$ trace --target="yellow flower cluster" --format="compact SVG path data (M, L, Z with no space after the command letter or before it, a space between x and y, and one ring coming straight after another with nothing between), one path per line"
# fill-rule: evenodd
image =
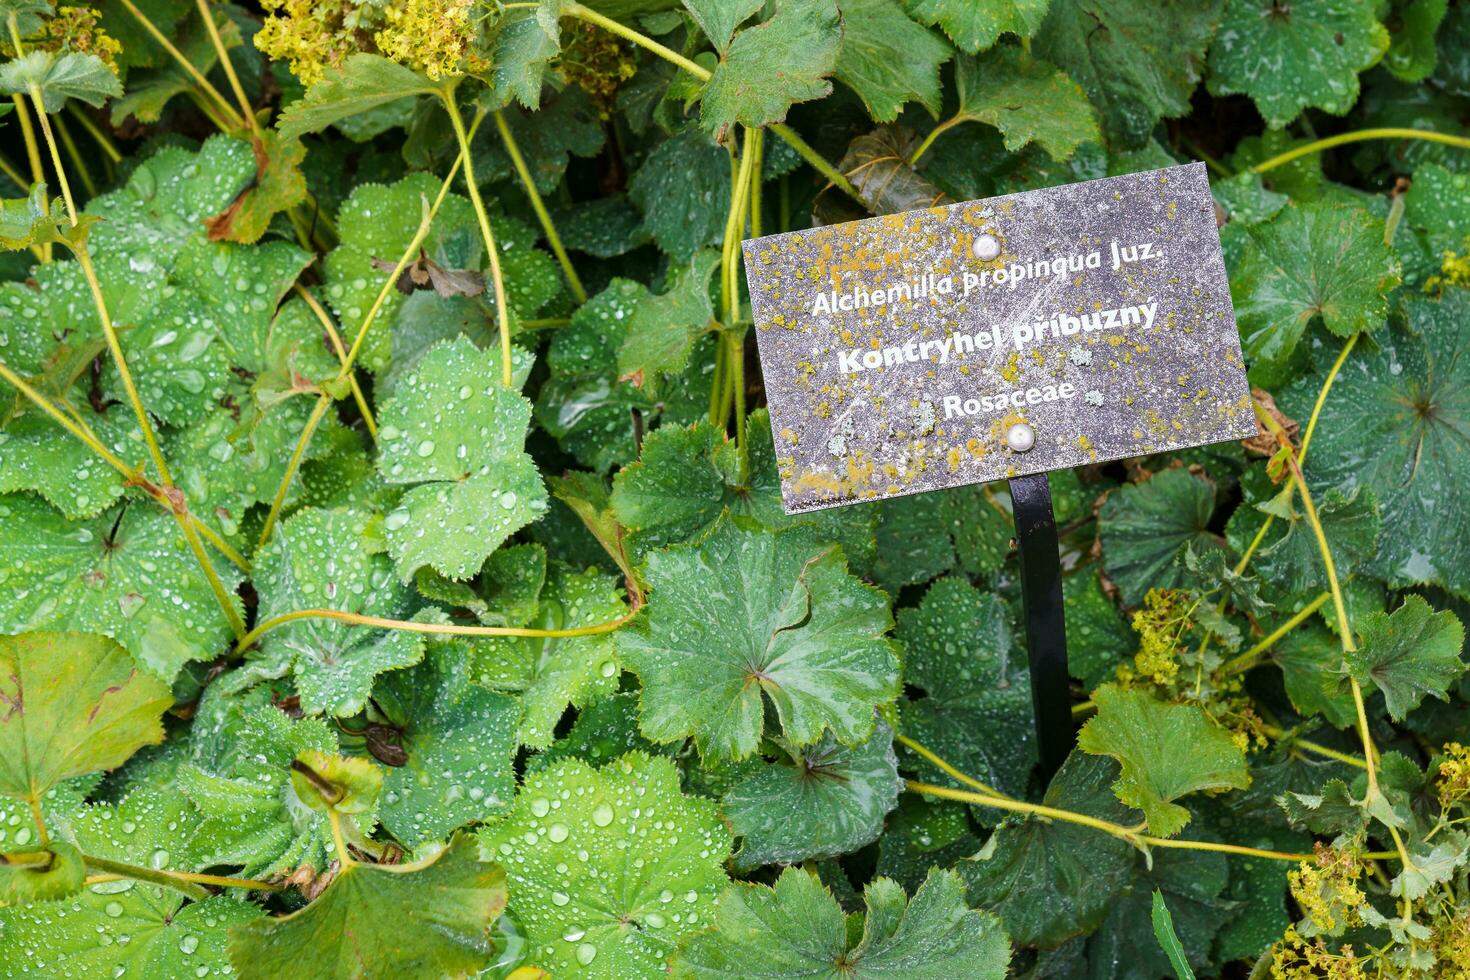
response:
M322 80L351 54L361 52L376 53L426 74L432 79L463 72L471 55L470 48L475 26L473 16L475 0L261 0L268 17L255 37L255 45L269 57L289 62L291 71L307 86Z
M1439 294L1447 287L1470 285L1470 252L1460 255L1446 250L1442 257L1441 270L1439 274L1430 276L1424 281L1423 289L1426 293Z
M471 16L474 0L399 0L388 5L384 12L384 26L374 34L374 40L380 53L393 60L425 73L432 80L464 72L463 63L469 50L473 27Z
M1179 590L1154 588L1147 592L1142 607L1133 615L1132 624L1140 639L1140 647L1135 657L1135 665L1139 674L1161 685L1168 685L1179 672L1178 647L1180 640L1194 625L1189 617L1195 603L1191 594Z
M1443 808L1447 809L1457 804L1470 800L1470 749L1459 743L1452 742L1442 746L1443 757L1440 761L1435 781L1439 800Z
M115 75L117 71L116 57L122 50L122 45L98 26L99 13L91 7L64 6L59 8L54 16L45 21L40 31L27 42L27 48L58 52L72 52L96 55ZM7 44L3 46L6 53L13 55L13 46Z
M1349 945L1334 953L1319 939L1311 941L1305 939L1291 926L1272 950L1271 973L1272 980L1366 980L1367 975L1361 962L1355 956Z
M1445 976L1470 976L1470 912L1462 912L1452 917L1445 917L1437 920L1434 926L1433 940L1437 961L1445 970ZM1450 968L1455 968L1455 972L1450 972Z
M1361 909L1366 904L1366 896L1356 883L1364 868L1352 852L1317 843L1314 862L1304 862L1288 875L1290 890L1300 907L1313 935L1340 933L1346 927L1362 924Z

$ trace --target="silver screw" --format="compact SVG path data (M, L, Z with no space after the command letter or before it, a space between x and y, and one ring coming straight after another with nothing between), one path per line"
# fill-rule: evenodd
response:
M980 261L991 261L999 256L1001 249L1000 242L993 236L989 234L982 234L975 239L973 245L973 252Z
M1023 453L1032 449L1035 443L1035 431L1028 423L1020 422L1011 426L1006 434L1006 443L1009 449L1018 453Z

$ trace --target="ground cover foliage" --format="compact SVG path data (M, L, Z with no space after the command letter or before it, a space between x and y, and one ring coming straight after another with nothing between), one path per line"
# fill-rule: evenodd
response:
M1470 4L1440 0L404 0L105 0L89 7L4 0L0 322L0 976L319 977L1432 977L1470 972L1470 760L1461 618L1470 599ZM995 485L785 517L736 244L757 234L1191 161L1208 162L1261 431L1253 440L1051 475L1064 548L1077 747L1049 785L1038 777L1007 493Z

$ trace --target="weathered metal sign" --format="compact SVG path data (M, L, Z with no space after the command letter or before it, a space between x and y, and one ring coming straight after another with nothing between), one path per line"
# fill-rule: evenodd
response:
M1205 167L1198 163L748 240L743 247L785 506L792 513L1249 437L1255 426Z

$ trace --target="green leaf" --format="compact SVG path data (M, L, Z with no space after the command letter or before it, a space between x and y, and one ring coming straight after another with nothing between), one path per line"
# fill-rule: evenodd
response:
M1197 851L1162 850L1154 854L1148 867L1136 866L1129 892L1114 902L1105 921L1087 942L1087 959L1113 968L1101 975L1120 979L1131 974L1159 978L1175 975L1180 968L1195 969L1208 976L1218 974L1212 952L1216 934L1235 909L1235 903L1219 898L1231 873L1224 854ZM1155 893L1166 899L1178 949L1166 955L1168 945L1160 945L1153 912Z
M381 410L379 470L389 484L414 484L383 522L389 550L405 583L424 564L454 580L472 577L488 557L507 537L545 513L547 495L534 462L523 448L532 405L514 391L499 385L499 355L481 351L465 338L432 347Z
M1304 206L1290 205L1271 222L1246 228L1250 243L1231 282L1233 302L1252 378L1271 383L1285 379L1285 366L1309 323L1318 317L1329 331L1341 337L1376 328L1387 316L1387 294L1400 283L1400 265L1384 241L1384 222L1361 208L1338 204L1313 204Z
M571 759L527 776L511 814L481 833L481 854L506 866L512 897L511 909L525 930L528 960L556 976L649 976L657 974L681 940L712 922L714 900L727 880L723 867L731 838L712 801L680 793L678 771L672 762L633 752L598 770Z
M108 638L83 634L38 632L0 637L0 702L6 709L0 716L0 794L34 801L62 780L119 766L140 747L164 740L160 716L173 702L167 686L139 671L126 650Z
M516 107L507 109L502 114L537 189L543 195L555 194L573 157L595 158L605 144L606 136L598 110L585 90L574 86L559 92L546 91L539 110L532 112ZM483 136L474 139L476 178L483 182L492 179L518 179L515 168L494 125L485 124L481 130ZM556 219L555 224L569 248L577 248L562 221ZM588 204L597 207L619 198L599 198Z
M119 0L99 0L91 5L97 9L102 29L122 45L122 51L117 53L116 60L120 67L132 68L153 65L169 58L147 31ZM181 21L195 7L186 0L143 0L134 4L166 37L177 37ZM22 24L22 36L29 35L34 28L27 28ZM8 0L17 3L31 5L25 0Z
M826 80L837 65L842 38L841 18L835 0L779 0L771 19L737 33L706 86L701 99L701 125L722 141L728 127L737 123L754 128L784 121L791 104L823 98L831 92L831 82Z
M1080 86L1063 71L1014 45L1003 44L980 56L962 57L955 65L955 83L960 104L954 118L981 122L995 127L1002 133L1005 150L1015 153L1034 140L1057 162L1069 159L1081 143L1101 141L1096 114Z
M47 0L0 0L0 19L7 20L12 13L17 19L17 28L23 37L29 36L39 30L43 24L53 13L53 5Z
M1229 0L1220 30L1209 52L1209 89L1215 95L1248 94L1270 127L1280 129L1294 120L1306 107L1318 108L1339 116L1345 114L1359 98L1358 74L1377 63L1389 46L1389 34L1375 18L1372 6L1327 0L1295 0L1287 7L1270 0Z
M701 248L721 241L730 199L730 176L728 154L697 128L691 126L680 130L652 148L644 162L633 174L629 183L629 197L644 215L644 225L661 249L676 260L687 261Z
M520 742L539 749L552 743L554 731L568 706L584 707L618 691L619 665L612 631L580 637L479 637L471 647L468 668L476 683L493 689L520 692L523 711L519 731ZM552 566L536 612L526 625L542 630L566 630L612 622L627 613L615 580L593 568L578 572L559 564Z
M94 255L100 259L105 256L119 256L141 271L170 270L184 244L204 237L204 220L225 210L257 175L258 165L250 144L221 134L207 139L196 153L177 146L164 147L136 164L125 186L91 199L85 212L103 219L93 230L89 241ZM109 308L117 322L127 322L126 316L109 297ZM98 268L105 288L112 276ZM84 305L81 309L93 318L95 314Z
M1124 485L1108 497L1101 510L1099 536L1105 573L1116 584L1125 605L1137 605L1149 589L1175 587L1185 581L1185 571L1177 560L1191 545L1197 549L1219 547L1219 540L1209 529L1216 502L1216 487L1207 477L1194 475L1186 469L1176 468L1157 473L1145 483Z
M92 517L114 504L124 489L124 477L100 459L92 449L79 440L61 434L55 421L34 408L8 422L0 435L0 493L32 489L73 522ZM123 406L112 406L104 415L77 408L76 415L88 425L101 442L122 459L137 451L139 439L136 418Z
M851 140L838 167L854 186L863 205L874 214L891 214L949 203L943 192L915 169L910 162L919 144L916 134L908 128L894 124L886 124Z
M170 681L186 661L215 658L232 634L217 600L174 520L155 506L125 503L87 522L72 525L40 500L22 495L0 496L0 552L8 556L13 584L0 590L0 630L14 632L60 626L113 636L150 673ZM241 581L234 567L216 559L215 571L229 591Z
M58 198L50 201L48 206L46 198L46 184L42 182L32 185L28 198L0 200L0 249L19 250L61 239L61 224L67 220L62 200Z
M396 582L375 517L347 508L334 510L304 509L280 524L257 558L252 581L259 597L257 623L300 609L323 607L361 615L400 619L410 611L410 591ZM267 631L247 660L246 669L233 677L233 688L260 678L292 675L304 710L310 713L325 712L339 716L353 715L365 705L377 674L419 662L424 654L423 634L365 626L323 618L308 618L286 623Z
M674 978L748 977L756 963L761 977L941 978L965 977L980 980L1000 980L1006 976L1012 950L996 916L966 907L963 882L952 872L934 869L911 898L892 879L876 878L863 890L866 913L859 934L825 885L805 869L787 868L772 888L757 884L733 884L722 894L713 930L696 936L680 952L670 968Z
M972 55L990 47L1004 34L1009 33L1024 38L1030 38L1043 23L1051 0L997 0L978 4L970 0L906 0L909 14L922 23L941 27L959 49Z
M40 976L104 977L116 974L162 980L196 980L199 975L225 975L230 971L225 955L226 933L231 926L253 920L261 914L258 906L223 895L185 904L183 894L171 888L126 879L89 885L66 901L0 910L0 976L7 980ZM159 870L194 872L203 868L188 840L198 820L186 801L174 793L135 791L116 805L90 805L67 822L76 847L88 855Z
M1217 0L1197 2L1118 0L1052 0L1049 12L1033 41L1033 53L1051 63L1065 68L1099 110L1107 141L1132 148L1144 143L1159 119L1185 115L1199 77L1207 46L1217 24L1221 3Z
M871 739L853 748L842 747L829 733L821 742L794 755L790 763L767 764L726 792L721 805L734 833L744 840L734 859L736 870L746 871L767 863L793 864L814 858L833 857L849 853L877 839L883 830L885 816L896 804L902 786L892 745L893 734L886 724L880 723Z
M1152 895L1152 905L1151 920L1156 938L1167 956L1178 980L1194 980L1195 975L1186 958L1183 947L1175 931L1172 916L1161 891L1155 889Z
M370 761L360 757L347 757L315 749L307 749L300 753L291 763L291 786L297 800L311 810L342 815L354 815L371 811L377 801L383 782L382 772Z
M762 8L764 0L681 0L682 4L713 46L723 55L728 48L736 28Z
M303 909L286 916L254 919L230 930L229 960L243 980L299 975L380 978L411 976L473 976L490 964L494 951L490 929L506 904L505 873L499 868L479 861L472 838L457 836L445 850L417 863L401 865L348 864L322 894Z
M528 109L538 108L547 65L560 51L559 0L541 0L534 8L505 11L495 23L487 40L490 51L490 63L493 67L490 78L491 89L482 97L490 108L502 108L515 99Z
M1470 541L1462 534L1430 533L1430 529L1454 527L1470 505L1470 479L1462 435L1470 426L1470 294L1455 288L1441 300L1411 298L1406 305L1412 333L1393 328L1377 335L1375 349L1358 350L1345 362L1322 407L1308 466L1316 493L1332 487L1348 495L1359 485L1371 489L1381 504L1382 529L1377 554L1366 569L1395 587L1419 583L1439 583L1460 591L1470 590ZM1290 417L1305 419L1311 413L1322 384L1320 377L1309 375L1285 391L1279 402ZM1335 351L1324 351L1323 371Z
M1360 685L1374 687L1383 693L1390 715L1400 721L1429 695L1449 701L1448 688L1464 673L1465 665L1459 657L1466 633L1457 617L1449 610L1435 611L1422 597L1412 594L1405 597L1402 605L1392 613L1370 613L1357 623L1361 641L1357 649L1343 653L1347 669Z
M1212 721L1198 705L1162 703L1144 691L1105 685L1093 693L1098 713L1084 725L1078 736L1078 748L1091 754L1113 756L1122 766L1122 773L1113 786L1120 800L1145 812L1151 834L1170 837L1183 829L1191 817L1188 810L1172 801L1194 791L1229 788L1244 789L1251 783L1243 752L1229 733Z
M1383 58L1383 66L1403 83L1420 83L1434 72L1437 60L1435 35L1447 11L1447 0L1395 0L1392 12L1386 23L1390 33L1389 47Z
M932 802L914 793L900 797L899 807L890 814L879 842L879 856L876 873L894 879L908 890L918 888L932 867L950 867L980 851L982 842L971 829L964 804L943 800Z
M719 254L710 249L696 254L688 267L680 270L665 293L658 295L648 294L633 307L617 357L617 369L620 379L630 379L640 386L660 376L682 372L687 367L694 344L710 327L715 312L709 296L709 278L720 263Z
M953 53L951 47L932 32L909 19L900 0L849 0L842 4L842 42L835 68L836 77L859 94L875 122L891 122L896 120L906 102L915 101L937 115L941 102L940 67Z
M1343 655L1338 637L1321 622L1308 622L1299 626L1272 646L1271 657L1281 669L1287 694L1296 710L1307 716L1319 713L1335 726L1344 727L1352 725L1356 719L1355 707L1343 673Z
M1371 490L1356 488L1350 497L1331 489L1317 501L1318 518L1328 542L1336 568L1344 571L1360 567L1376 554L1381 523L1377 501ZM1294 593L1326 588L1328 584L1319 544L1304 515L1295 508L1283 534L1266 539L1271 542L1258 550L1257 567L1263 580L1278 583Z
M618 648L624 662L643 682L641 729L655 743L692 736L705 759L741 759L755 751L765 726L766 700L774 708L781 734L796 746L813 744L828 727L845 744L861 742L875 730L874 708L890 702L898 693L898 662L892 644L882 636L892 625L885 596L849 575L840 548L816 543L804 528L772 533L735 518L721 524L704 540L649 555L646 576L653 591L645 615L618 633Z
M291 763L304 751L337 752L335 731L318 718L294 722L278 708L269 705L241 711L242 717L229 728L233 736L221 754L198 753L194 763L180 768L177 788L204 816L194 839L203 864L239 867L244 876L263 876L307 868L312 874L326 871L335 854L327 815L306 806L293 788ZM376 819L371 814L342 818L345 827L370 832Z
M1425 231L1430 248L1438 255L1445 251L1458 252L1470 234L1470 175L1452 172L1440 164L1428 163L1414 171L1413 181L1404 197L1404 220L1409 226Z
M1077 574L1065 576L1063 582L1069 672L1083 682L1084 689L1089 691L1113 677L1120 662L1135 652L1138 645L1137 636L1102 587L1095 565L1088 565Z
M266 131L251 143L258 163L255 180L221 212L210 217L206 223L209 240L253 244L265 234L275 216L302 203L307 197L306 180L300 169L306 153L305 147L296 138L286 138L273 131Z
M969 902L998 914L1013 942L1020 946L1054 946L1095 929L1123 889L1131 882L1135 854L1126 842L1073 823L1032 818L1002 825L973 860L959 862L956 868L967 881ZM1113 762L1073 752L1051 780L1043 804L1127 825L1136 821L1137 813L1122 806L1108 787L1118 769Z
M350 56L322 80L310 86L302 97L286 106L277 125L282 136L293 141L306 134L318 132L339 121L386 105L401 99L438 93L445 85L434 83L411 69L379 55L359 53Z
M100 108L106 100L122 95L122 88L115 73L97 56L89 53L69 52L59 54L49 51L33 50L0 66L0 93L26 95L33 87L39 90L46 113L59 113L68 99L74 98Z
M904 706L904 732L953 765L1005 793L1024 793L1036 758L1030 679L1023 651L1013 648L1011 614L1002 598L979 591L962 578L946 577L931 585L918 605L900 611L896 638L904 648L905 683L926 693ZM912 763L926 780L958 786L949 776L914 756Z
M21 853L46 856L43 864L11 864L15 852L9 855L0 852L0 908L17 905L27 905L66 898L81 891L86 877L86 870L81 851L74 845L64 841L52 841L43 849Z

